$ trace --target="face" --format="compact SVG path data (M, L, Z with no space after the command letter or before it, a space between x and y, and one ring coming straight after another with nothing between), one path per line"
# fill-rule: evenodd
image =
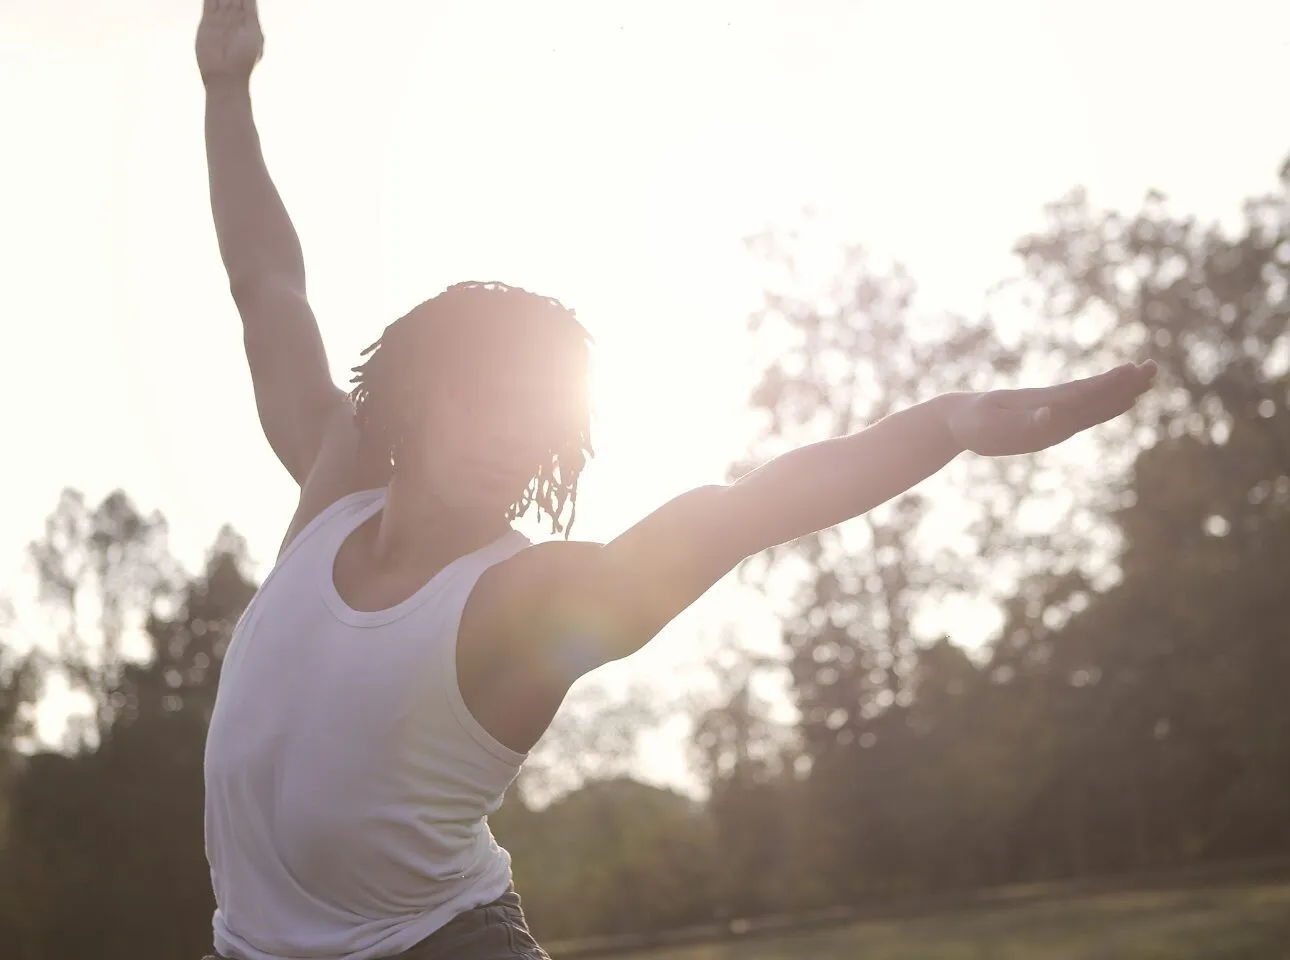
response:
M505 374L475 371L472 375L451 375L431 385L419 433L401 455L399 473L410 467L435 498L460 513L491 521L517 502L557 443L577 428L579 408L578 397L553 389L551 374L516 375L512 368Z

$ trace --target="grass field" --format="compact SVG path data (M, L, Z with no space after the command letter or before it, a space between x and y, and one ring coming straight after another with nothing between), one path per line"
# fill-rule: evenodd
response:
M1123 893L1008 907L980 908L937 917L898 921L872 921L797 936L692 947L634 955L632 960L1290 960L1290 884L1264 884L1202 889Z

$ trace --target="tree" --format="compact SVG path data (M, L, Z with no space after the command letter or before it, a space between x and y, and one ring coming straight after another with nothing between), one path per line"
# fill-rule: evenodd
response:
M775 717L771 700L757 689L757 682L777 666L770 658L755 656L730 645L708 664L716 689L693 699L689 712L695 717L690 746L707 790L707 807L713 830L713 870L718 911L725 917L756 916L808 904L819 890L803 869L798 842L803 808L797 801L800 785L796 778L798 748L794 729Z
M546 940L663 930L709 921L713 914L713 854L710 824L702 805L676 793L623 778L594 781L567 794L543 810L520 815L504 806L495 821L496 836L513 853L516 882L538 938Z
M582 682L574 687L551 724L526 761L519 778L519 794L514 801L545 805L583 785L629 776L639 760L640 738L657 725L668 708L658 695L640 684L616 693L591 682Z
M138 630L147 611L173 597L181 574L168 549L166 524L160 514L142 515L122 491L113 492L92 510L79 490L65 490L45 524L45 536L28 547L37 574L39 595L53 619L57 645L56 668L64 674L72 690L89 698L91 713L87 727L72 727L72 746L92 746L107 732L117 712L112 699L128 659L123 644Z
M1009 336L990 322L919 315L912 285L898 272L876 273L861 252L848 251L827 294L772 291L752 328L769 343L767 369L751 401L764 418L756 459L821 436L849 432L891 410L945 389L985 386L980 375L1029 380L1076 376L1149 352L1162 361L1161 386L1141 417L1125 419L1026 463L955 462L939 479L850 525L787 546L746 572L785 604L785 649L812 774L806 786L817 868L839 896L1135 869L1286 847L1288 741L1283 692L1288 678L1281 576L1290 554L1285 508L1290 495L1288 206L1283 193L1249 203L1243 228L1234 234L1171 215L1156 195L1134 216L1094 211L1078 192L1050 208L1048 228L1018 244L1029 282L1022 287L1039 319ZM943 641L928 610L965 590L996 601L1000 628L981 657ZM959 509L976 510L972 524L953 524Z
M93 698L95 726L89 735L66 754L44 753L30 757L12 790L16 842L4 852L6 876L16 879L5 917L24 960L58 956L199 956L208 951L213 907L202 832L203 746L224 647L255 586L245 577L245 548L231 531L222 532L199 575L182 580L164 542L164 519L140 515L120 493L90 511L79 494L67 492L50 520L45 541L35 547L45 597L61 627L60 668ZM125 640L137 625L144 654L125 656Z
M1043 314L1033 336L1049 350L1063 346L1064 364L1071 370L1094 368L1128 352L1150 352L1162 361L1163 376L1142 423L1122 425L1123 459L1133 459L1127 487L1107 483L1099 503L1121 536L1117 585L1097 592L1078 581L1030 583L1030 611L1014 608L993 652L996 666L1043 688L1056 762L1030 813L1018 813L1034 839L1044 837L1036 823L1060 823L1066 839L1041 856L1073 872L1143 867L1182 860L1286 848L1287 747L1283 686L1290 675L1282 626L1287 616L1280 572L1290 557L1286 508L1290 487L1290 419L1287 415L1290 211L1284 178L1281 192L1246 204L1244 223L1234 232L1173 214L1157 193L1134 215L1095 210L1080 191L1049 208L1047 229L1020 242L1032 304Z
M9 636L13 628L12 608L6 603L0 601L0 942L13 942L25 898L20 877L14 869L15 849L20 839L11 807L12 796L26 769L20 746L32 731L31 709L41 691L40 661L35 653L19 654Z
M995 592L982 558L1028 537L1009 528L1036 467L1029 461L963 460L952 465L943 475L852 522L790 544L745 567L745 575L776 596L786 596L783 638L804 749L812 762L811 821L820 836L802 841L830 859L816 867L835 890L858 893L870 868L885 883L914 867L914 847L904 842L891 821L908 809L884 751L873 749L885 737L905 742L903 715L915 697L925 649L940 637L927 623L932 606L970 588L986 595ZM890 413L944 392L1004 385L1021 372L1021 354L996 338L989 316L975 319L921 311L911 279L901 269L879 270L861 247L845 249L829 289L804 291L792 272L792 251L761 237L755 244L782 279L750 324L752 334L768 344L766 367L750 399L763 426L748 459L759 462L790 446L854 432Z

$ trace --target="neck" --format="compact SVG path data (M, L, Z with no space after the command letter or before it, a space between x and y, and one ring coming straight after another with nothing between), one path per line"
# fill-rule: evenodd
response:
M383 560L393 562L433 559L444 564L482 548L500 537L511 528L504 516L485 518L448 509L442 502L428 495L424 486L408 480L396 473L390 481L375 544L376 555Z

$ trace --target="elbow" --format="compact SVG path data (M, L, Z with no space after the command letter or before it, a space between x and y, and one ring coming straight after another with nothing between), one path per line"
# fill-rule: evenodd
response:
M288 279L269 275L230 280L230 293L242 322L244 338L249 354L298 348L301 344L301 317L312 318L303 291Z
M276 303L286 298L306 300L305 281L303 275L295 271L257 265L250 268L240 269L231 267L227 269L230 295L239 310L252 309L267 302Z
M261 285L261 279L250 273L237 273L230 271L229 276L229 293L236 306L240 309L250 302Z

